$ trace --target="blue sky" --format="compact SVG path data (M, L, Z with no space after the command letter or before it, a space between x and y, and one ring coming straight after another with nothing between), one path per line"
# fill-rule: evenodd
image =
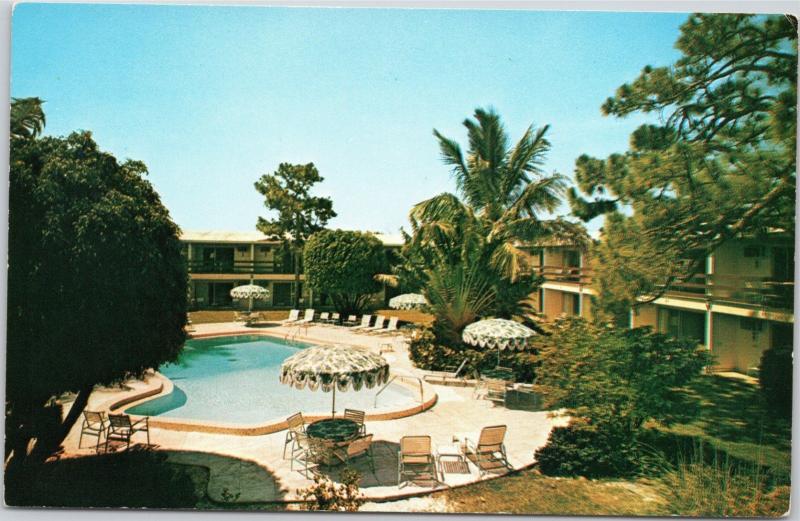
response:
M148 165L150 178L177 223L186 230L253 230L258 216L268 214L252 183L284 162L314 162L325 179L315 192L332 198L338 217L329 223L333 227L394 233L407 224L408 209L418 201L455 188L447 167L440 162L433 128L467 146L462 122L477 107L495 107L515 141L529 124L550 124L551 151L544 169L572 175L575 160L582 152L601 157L627 149L629 133L645 120L638 116L621 120L601 116L600 105L619 85L634 78L645 64L667 65L679 56L673 46L686 14L444 10L411 10L62 4L20 4L14 10L12 26L12 97L38 96L46 100L47 134L64 135L76 129L91 130L100 147L120 157L142 160ZM597 218L589 227L594 230L603 223Z

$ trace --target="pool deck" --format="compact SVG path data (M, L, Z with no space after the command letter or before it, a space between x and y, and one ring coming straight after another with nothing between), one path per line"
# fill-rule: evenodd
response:
M374 473L362 458L356 459L353 466L362 474L361 490L366 498L376 501L408 497L495 477L534 464L534 450L544 445L553 426L567 424L567 418L540 411L512 410L472 396L472 387L431 385L437 396L435 405L423 412L399 419L366 422L367 432L373 434ZM235 502L298 501L297 490L308 487L312 481L290 467L290 461L282 458L286 431L252 435L183 431L162 428L152 425L150 436L154 449L168 452L170 461L181 464L201 465L210 469L209 495L214 500L222 502L236 496ZM435 454L437 446L450 443L454 435L469 434L474 441L483 426L508 425L505 442L510 468L486 468L482 476L472 457L466 465L448 464L440 483L422 482L398 485L397 456L400 438L406 435L431 435ZM355 345L378 351L385 344L391 344L394 351L382 353L394 372L422 377L426 372L414 368L408 357L406 345L401 335L393 337L362 334L339 327L313 325L307 328L287 327L271 324L264 327L249 328L237 323L198 324L192 333L193 337L258 333L312 342L334 342ZM104 410L126 396L158 391L163 382L157 374L143 380L125 382L125 389L96 389L90 398L88 410ZM94 454L94 438L84 437L83 448L78 448L81 422L77 422L65 442L65 457ZM335 480L340 467L321 470ZM140 444L145 441L144 435L136 434L133 441Z

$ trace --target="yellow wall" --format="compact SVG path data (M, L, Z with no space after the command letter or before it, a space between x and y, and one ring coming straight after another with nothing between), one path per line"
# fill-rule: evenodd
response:
M581 316L588 320L592 320L592 308L591 297L588 295L582 295L582 303Z
M563 296L562 292L556 290L544 289L544 298L545 304L544 309L544 313L547 320L553 320L563 313Z
M633 311L632 326L635 327L651 326L655 331L657 328L657 306L650 304L639 306Z
M762 243L752 243L741 241L725 243L714 252L714 273L718 275L733 275L751 277L769 277L772 273L772 251L771 247L765 246L765 256L761 257L752 257L748 258L744 257L744 248L747 246L758 246Z
M752 367L757 367L760 363L760 359L762 352L770 347L770 323L766 321L760 321L763 330L755 332L741 328L740 317L716 313L712 315L713 319L712 346L711 351L716 357L715 368L719 370L734 370L745 372Z

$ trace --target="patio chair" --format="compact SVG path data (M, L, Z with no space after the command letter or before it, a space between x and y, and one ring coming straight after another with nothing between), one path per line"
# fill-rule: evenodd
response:
M125 414L108 414L109 425L107 430L105 448L107 453L109 441L113 440L126 442L126 448L129 448L132 436L137 432L142 432L146 433L148 446L150 445L149 426L149 417L144 417L136 422L132 422L130 416Z
M491 401L495 404L501 404L505 406L507 394L507 382L502 380L487 380L486 394L484 395L484 399Z
M94 436L97 438L96 447L96 451L99 452L99 447L101 442L101 438L106 435L107 425L107 420L104 412L96 412L85 410L83 412L84 418L81 427L81 431L79 441L79 448L81 448L82 439L84 435Z
M364 454L374 475L375 469L372 447L373 434L370 434L359 437L352 441L345 447L338 448L333 451L333 455L343 463L348 464L354 459Z
M398 459L398 486L401 487L412 481L414 477L423 477L432 480L435 486L437 481L437 477L434 458L431 449L431 436L404 436L400 441L400 449Z
M340 319L340 314L337 312L333 312L327 322L327 323L332 325L336 325L339 323Z
M377 332L381 331L386 320L386 318L382 315L377 315L376 320L374 326L370 327L363 328L361 331L366 333L370 333Z
M430 371L422 377L424 381L432 383L439 382L443 383L459 379L459 375L465 367L469 359L464 358L458 367L453 366L445 367L445 370L441 371ZM465 380L465 375L460 378Z
M300 320L299 320L295 323L299 325L302 324L308 324L310 323L314 320L315 310L311 308L309 308L305 310L304 318Z
M289 324L295 322L299 320L299 315L300 311L296 309L292 309L289 314L289 316L287 319L280 321L280 324L284 325L285 324Z
M357 315L349 315L348 317L343 323L344 326L349 327L358 325L358 322Z
M305 426L305 422L301 412L299 412L289 417L286 421L288 426L283 451L283 458L286 459L286 449L287 445L292 444L292 455L293 455L298 445L298 439L306 437Z
M363 315L361 321L360 325L355 326L350 328L352 329L350 330L362 330L368 328L372 317L372 315Z
M330 313L328 312L322 312L316 320L316 321L325 324L323 323L328 323L330 315Z
M234 316L233 321L236 322L243 322L243 323L247 321L249 314L242 313L237 311L234 311Z
M399 318L394 316L393 317L389 317L389 321L387 327L379 331L376 331L376 333L381 335L394 333L399 331L398 326L398 322Z
M295 464L299 464L301 473L308 479L311 479L310 474L316 474L319 467L326 458L328 453L332 449L323 441L303 435L304 436L296 438L296 447L292 452L290 464L290 470L294 470Z
M263 319L262 315L258 312L254 312L256 313L251 313L247 316L245 320L245 324L249 326L256 324L262 321Z
M507 425L496 425L482 428L476 444L468 438L464 440L468 450L472 452L475 456L477 466L481 475L488 473L487 467L483 463L498 463L507 469L511 468L507 458L504 440L507 429Z
M359 431L361 435L366 435L365 426L365 412L360 410L348 409L346 408L344 412L344 418L356 422L359 426Z

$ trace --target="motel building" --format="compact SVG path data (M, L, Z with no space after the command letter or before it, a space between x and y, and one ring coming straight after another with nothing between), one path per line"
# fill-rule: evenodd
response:
M653 302L639 305L630 312L630 327L651 326L654 330L672 335L691 338L708 347L716 357L715 370L753 374L758 368L763 351L775 345L793 343L794 261L794 244L792 235L772 233L767 240L742 238L729 241L706 258L705 272L684 283L675 285ZM563 314L592 318L592 262L579 248L565 244L552 244L534 251L534 268L547 279L532 300L540 315L549 321Z
M760 362L761 353L772 345L790 343L793 337L794 245L792 236L772 234L768 241L741 239L728 242L707 258L705 272L682 284L676 285L655 301L638 306L631 311L630 327L651 326L655 331L694 339L709 348L717 357L716 370L754 373ZM270 290L269 300L254 302L254 309L288 309L291 305L294 281L292 256L283 252L280 243L258 232L187 232L182 233L183 250L190 276L190 309L229 309L242 304L231 300L230 292L233 287L252 282ZM534 307L545 320L552 320L563 314L592 318L592 260L579 248L571 244L551 243L532 249L534 269L545 277L545 282L531 299ZM304 287L301 268L301 307L323 307L329 304L324 294L317 294ZM391 263L393 251L399 250L403 243L402 236L374 233L385 246ZM388 287L375 297L375 305L382 305L398 292L395 288Z
M230 291L236 286L252 283L264 287L270 291L269 299L262 301L254 301L254 309L286 309L291 306L294 286L294 260L292 255L284 251L279 241L269 238L260 232L186 231L181 234L182 250L190 277L189 288L190 309L230 309L238 304L230 297ZM323 306L327 304L325 295L316 294L304 287L301 261L301 307ZM392 251L401 248L403 241L402 237L375 233L376 237L386 246L387 256L391 259ZM387 288L385 298L393 296L393 288Z

